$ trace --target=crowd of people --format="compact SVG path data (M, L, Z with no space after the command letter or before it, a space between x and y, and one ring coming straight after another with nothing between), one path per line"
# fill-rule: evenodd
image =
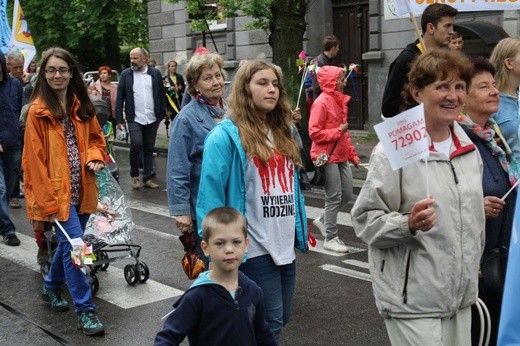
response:
M34 61L25 72L23 56L16 50L0 56L0 90L4 125L0 131L0 233L8 246L20 245L8 208L20 208L18 197L25 195L27 210L39 248L48 225L58 222L72 238L82 237L88 217L97 210L98 193L94 175L105 166L106 142L91 100L94 96L106 102L113 127L128 134L131 189L156 189L154 147L160 122L171 122L166 179L169 212L178 231L193 238L206 269L178 301L155 340L156 345L179 344L186 336L193 345L209 338L220 344L280 345L283 327L290 321L296 285L296 249L307 253L309 232L301 184L305 150L295 125L301 118L301 110L290 107L280 67L262 60L243 61L236 70L228 97L224 97L226 76L223 56L204 48L196 50L185 66L184 76L178 73L178 61L168 60L163 76L146 50L139 47L130 50L130 67L123 71L117 84L112 82L112 68L101 65L96 82L86 85L74 57L67 50L54 47L43 52L38 67ZM367 177L351 213L356 236L368 244L370 270L376 304L393 345L470 345L477 341L481 327L491 331L491 344L496 344L503 287L517 191L509 191L520 177L520 141L518 91L520 84L520 39L508 38L499 41L489 58L465 56L462 35L453 31L457 9L438 3L427 6L421 18L422 38L408 45L390 66L382 100L382 115L387 119L422 103L429 146L429 157L393 171L383 145L377 145L371 155ZM337 221L339 210L353 200L352 164L357 168L361 162L348 132L348 95L344 95L347 67L335 60L341 45L335 36L325 36L322 53L313 60L318 67L306 82L311 161L325 160L324 212L312 222L323 236L323 249L344 254L350 249L339 237ZM70 308L60 289L66 282L83 334L103 335L105 328L92 301L92 290L84 273L70 261L71 244L65 235L58 231L58 245L39 294L57 313ZM471 309L479 296L491 313L491 326L483 327ZM23 190L18 182L23 170Z

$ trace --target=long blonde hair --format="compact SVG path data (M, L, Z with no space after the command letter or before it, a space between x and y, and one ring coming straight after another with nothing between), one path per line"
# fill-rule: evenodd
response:
M273 148L269 146L267 136L262 125L266 125L272 134L274 147L281 154L288 157L298 166L302 166L299 149L292 135L292 131L296 131L292 124L291 110L288 103L286 93L282 83L282 78L281 74L275 65L261 60L254 60L246 62L239 67L234 78L232 88L228 100L229 113L231 118L239 129L241 141L246 153L250 158L256 155L265 166L273 154ZM249 85L254 74L265 69L271 69L275 74L278 80L279 96L278 102L273 110L267 114L265 121L259 116L253 101Z
M501 91L505 90L508 86L508 76L510 72L507 69L504 63L506 59L510 59L515 57L520 51L520 40L513 38L505 38L500 40L493 50L493 51L490 57L490 61L496 69L495 78L498 90Z

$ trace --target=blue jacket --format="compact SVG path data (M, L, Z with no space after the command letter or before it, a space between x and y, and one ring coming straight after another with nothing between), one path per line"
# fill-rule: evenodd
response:
M216 345L229 346L276 345L273 335L265 319L265 310L262 291L253 281L239 271L238 286L234 300L225 288L209 279L207 271L200 274L189 290L185 292L173 306L174 310L167 318L162 329L156 336L154 345L158 346L167 345L179 345L187 335L190 345Z
M19 127L19 119L22 106L23 88L19 80L10 76L8 72L4 55L0 51L0 64L2 68L2 73L3 79L0 83L0 144L5 149L16 149L21 147L21 139Z
M519 111L518 100L504 93L499 93L500 99L498 112L492 115L495 121L496 121L502 133L514 155L516 160L520 162L520 143L519 134L520 128Z
M202 163L202 169L196 208L198 231L202 237L202 220L208 212L217 207L224 206L229 206L239 210L247 219L245 178L248 162L245 151L241 143L238 128L231 120L227 119L218 124L207 136L204 147L204 159ZM295 243L296 247L303 252L308 251L308 241L307 220L303 195L300 190L299 174L294 173L294 181L296 218Z
M133 70L130 68L126 68L122 73L118 84L116 104L116 124L123 123L123 107L127 122L135 122L135 105L133 93ZM161 121L165 117L166 103L166 99L164 85L160 71L152 67L148 67L147 74L152 76L152 83L154 106L154 111L157 121Z
M469 138L473 141L480 153L483 163L483 188L484 196L495 196L500 198L505 195L511 186L509 179L508 173L504 171L497 157L493 156L490 148L486 145L484 141L467 128L463 127ZM508 196L505 201L506 203L502 211L497 217L486 219L486 230L484 254L486 254L492 250L500 247L509 248L511 234L514 216L517 192L515 188Z
M183 215L192 215L192 219L195 220L195 205L198 192L202 162L202 157L204 145L204 141L208 133L215 127L216 123L213 119L200 103L193 97L188 105L182 108L180 112L174 119L170 133L167 168L168 202L170 215L174 216Z

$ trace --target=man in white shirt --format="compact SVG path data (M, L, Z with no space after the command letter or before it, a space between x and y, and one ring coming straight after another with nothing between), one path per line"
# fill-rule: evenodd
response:
M142 186L155 189L160 187L151 180L153 168L153 153L158 127L165 114L166 101L164 88L160 71L148 65L148 52L142 48L133 48L130 53L131 68L125 69L122 73L119 81L116 104L116 118L117 128L124 128L123 109L125 114L130 140L130 165L131 185L133 189L140 189L141 183L139 176L139 163L143 160Z

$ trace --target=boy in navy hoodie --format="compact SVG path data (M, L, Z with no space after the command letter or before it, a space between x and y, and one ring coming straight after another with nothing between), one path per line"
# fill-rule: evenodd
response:
M222 207L214 209L207 214L202 223L203 237L201 247L204 252L211 260L213 264L212 270L202 273L178 301L173 305L174 309L168 316L161 331L156 336L154 345L179 345L187 335L190 345L277 345L265 319L265 310L262 291L254 282L237 270L242 262L247 250L248 243L246 222L244 217L235 209L228 207Z

